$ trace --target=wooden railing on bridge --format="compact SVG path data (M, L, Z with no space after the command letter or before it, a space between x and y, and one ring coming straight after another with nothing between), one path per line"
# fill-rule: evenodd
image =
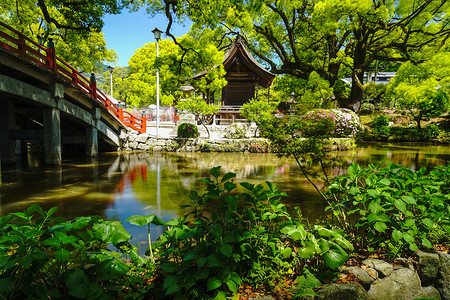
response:
M146 133L146 117L138 118L116 106L96 85L95 77L89 80L81 74L74 68L58 57L56 55L52 40L49 39L47 48L36 42L4 23L0 22L0 45L4 48L17 54L49 70L70 82L91 96L96 101L106 108L113 115L125 125L141 133Z
M219 110L217 114L217 121L222 125L226 124L227 123L244 122L247 120L241 116L240 110L243 106L232 106L222 105Z

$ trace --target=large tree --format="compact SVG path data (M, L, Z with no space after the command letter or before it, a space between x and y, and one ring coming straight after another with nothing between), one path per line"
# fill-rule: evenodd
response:
M115 52L107 48L101 29L103 25L103 18L105 14L116 14L121 12L123 8L135 9L142 1L114 0L78 0L74 1L68 0L2 0L0 7L0 20L20 31L27 36L37 41L37 35L42 35L45 39L54 38L57 55L81 71L88 72L101 70L101 62L115 62Z
M172 21L188 18L198 24L212 28L222 25L230 32L238 31L247 38L249 47L259 60L269 66L272 72L278 74L289 74L307 81L313 71L330 83L330 87L335 88L335 94L340 106L349 108L363 98L363 74L376 61L404 62L408 61L421 62L426 58L419 53L426 51L436 51L449 36L450 32L449 19L450 2L446 0L349 0L342 1L328 0L258 0L252 1L218 0L211 6L209 0L190 1L186 0L150 0L149 10L153 12L164 11L170 20L166 34L170 34ZM336 85L342 74L343 68L350 70L353 82L350 94L346 98Z
M191 50L187 52L184 51L173 42L168 39L159 41L159 58L156 60L156 43L148 43L141 48L137 49L135 53L129 61L129 71L128 78L125 79L129 87L127 103L133 106L145 106L156 103L156 68L159 67L160 77L160 97L162 105L170 105L181 96L181 92L178 90L181 85L192 83L198 89L198 94L202 93L203 95L220 90L227 83L223 78L224 73L222 62L224 53L218 50L211 42L200 37L196 38L193 36L184 36L177 42L184 47ZM200 79L194 82L191 79L195 72L199 72L204 70L209 70L211 71Z

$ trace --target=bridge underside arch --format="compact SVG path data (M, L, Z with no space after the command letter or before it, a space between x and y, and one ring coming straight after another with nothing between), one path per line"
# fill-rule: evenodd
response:
M49 84L30 84L0 73L0 104L3 108L0 114L1 123L0 138L9 143L2 143L0 155L2 162L14 162L14 157L16 153L24 151L24 146L28 143L40 143L45 145L45 154L53 157L45 161L50 164L59 164L63 153L86 154L92 156L97 154L98 150L104 150L109 151L117 149L119 142L120 126L112 127L106 123L112 118L108 115L106 119L102 110L99 106L85 107L81 101L79 106L64 90L64 86L56 82Z

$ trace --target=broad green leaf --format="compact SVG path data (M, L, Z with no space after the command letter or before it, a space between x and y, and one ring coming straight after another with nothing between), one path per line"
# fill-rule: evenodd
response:
M340 236L341 237L336 237L333 239L338 245L344 249L347 249L353 252L354 248L351 242L350 242L346 239L344 237Z
M237 292L237 287L236 283L232 280L228 280L226 283L227 285L231 292L232 291L235 295Z
M315 253L316 246L314 242L312 241L307 240L306 242L305 240L305 246L301 248L298 249L299 256L302 258L306 259L312 257Z
M322 257L327 265L329 267L334 270L335 270L344 264L348 257L347 253L340 247L336 244L330 243L330 250L326 252L322 255Z
M413 243L414 241L414 237L407 233L404 233L403 235L403 239L408 243Z
M231 257L232 253L232 247L228 244L222 244L219 249L221 253L227 257Z
M166 277L163 284L163 289L165 290L169 288L169 287L178 286L178 275L174 274L172 275L166 276ZM168 292L170 291L166 291L166 295L170 294Z
M317 225L313 227L317 230L317 231L320 236L328 237L336 235L334 231L323 227L324 226Z
M374 225L374 229L375 229L380 232L383 233L386 231L387 227L387 225L383 222L376 222Z
M360 193L360 189L357 187L351 187L348 193L351 195L355 195Z
M430 218L426 218L422 220L423 224L426 226L431 230L433 229L434 225L433 219L432 221Z
M433 246L431 242L427 239L425 238L423 238L422 241L422 245L428 248L432 248Z
M393 240L396 242L398 242L403 236L402 232L397 230L393 230L392 235Z
M268 181L266 181L266 183L268 187L271 192L274 192L275 188L275 187L272 182Z
M380 183L386 186L390 186L391 182L389 179L385 178L384 178L380 180Z
M224 186L225 190L227 190L229 192L233 191L237 186L237 185L231 182L225 182Z
M192 252L188 252L183 258L183 261L187 261L192 260L198 257L198 252L194 251L190 251Z
M222 267L224 262L224 261L220 256L219 254L215 253L210 253L207 258L207 262L210 266L215 267Z
M155 216L154 214L145 216L139 215L135 215L131 216L124 221L128 221L130 224L140 226L144 226L152 222Z
M241 185L241 186L250 191L252 191L254 188L254 184L252 184L245 182L243 182L239 184Z
M381 193L380 192L378 189L369 189L368 191L367 189L367 194L372 197L375 198L379 198Z
M375 200L374 200L370 202L368 207L370 211L374 214L378 214L383 209L381 205Z
M128 233L123 227L120 221L102 221L104 222L94 224L93 228L95 232L99 234L104 242L107 243L117 244L121 242L127 241L132 237Z
M226 293L224 291L218 290L216 296L212 299L215 300L227 300Z
M220 175L220 172L221 166L217 166L219 167L214 167L210 169L210 171L211 175L217 179Z
M240 285L242 281L241 277L235 272L231 272L231 280L232 280L238 285Z
M401 200L397 199L396 201L395 199L394 205L398 210L404 213L408 212L407 211L406 204Z
M416 204L416 200L415 198L410 196L405 196L405 195L400 198L406 203L409 204Z
M69 257L70 257L71 253L71 252L63 248L56 250L54 254L57 259L62 262L66 262Z
M207 291L215 290L215 289L219 288L222 284L222 283L217 277L213 276L208 279L207 286Z
M233 178L236 177L236 174L231 172L229 172L225 174L222 178L221 182L224 183L224 182Z
M82 299L88 298L87 297L89 288L88 287L89 282L89 278L85 275L82 269L76 269L75 271L71 272L68 273L65 278L65 284L68 289L70 295L77 298Z
M410 250L415 252L416 251L419 249L417 245L414 243L410 243L409 246Z
M292 249L289 247L287 247L283 249L282 248L281 253L282 257L286 259L286 258L290 257L291 253L292 253Z

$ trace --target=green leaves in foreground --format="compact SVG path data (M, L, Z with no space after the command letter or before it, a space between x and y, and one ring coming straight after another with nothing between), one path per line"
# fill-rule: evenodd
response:
M9 299L42 298L50 297L59 298L98 299L115 298L117 294L117 281L125 276L130 268L120 259L121 254L104 249L107 243L119 243L127 242L130 236L118 221L106 221L97 216L81 217L68 221L63 218L53 216L57 209L53 208L47 212L37 205L33 205L23 212L10 214L0 218L0 291L0 295Z
M359 249L377 249L389 252L394 258L400 252L408 249L414 251L420 248L432 248L431 238L436 230L450 233L449 227L450 223L450 166L436 167L429 171L423 168L415 172L396 164L388 163L376 166L372 164L365 168L361 168L358 164L352 163L348 175L338 176L328 188L331 201L327 210L332 211L335 222L343 226L347 234L354 237L352 241ZM349 223L348 220L357 220Z
M204 186L203 193L191 191L192 205L186 206L189 210L179 221L168 228L155 244L159 257L159 262L165 278L163 286L166 295L179 299L207 298L216 299L225 299L236 294L240 285L244 282L255 287L262 285L273 285L282 281L293 274L302 274L304 265L309 262L320 269L336 269L344 263L348 256L346 251L350 251L354 248L338 231L328 229L322 226L307 227L296 221L292 220L285 207L280 201L285 194L280 192L272 183L266 181L266 186L240 182L239 186L233 182L236 174L230 173L220 176L220 167L215 167L210 170L212 179L208 178L196 182ZM160 222L150 216L144 217L134 216L127 220L138 225L143 225L151 220L156 224Z

